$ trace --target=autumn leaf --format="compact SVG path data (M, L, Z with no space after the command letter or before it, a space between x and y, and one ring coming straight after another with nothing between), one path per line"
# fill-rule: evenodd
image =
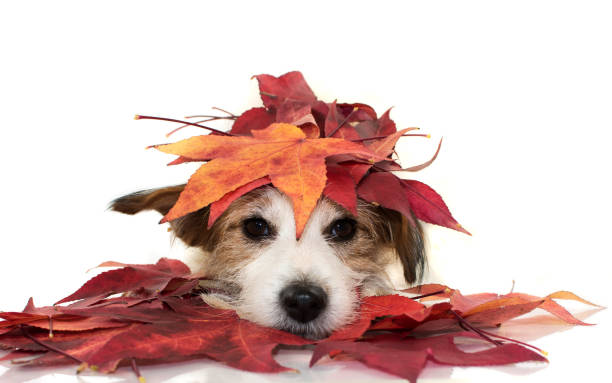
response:
M277 78L266 74L252 76L258 80L261 97L266 107L278 107L287 101L297 101L310 104L318 100L300 72L294 71L285 74Z
M360 123L355 126L356 131L360 137L365 138L373 137L384 136L390 135L396 132L396 125L394 121L390 118L390 113L391 109L388 109L379 119L373 120L367 120Z
M185 278L190 274L190 270L181 262L165 258L161 258L155 265L130 265L114 262L105 262L97 267L122 267L122 268L102 273L88 281L83 287L72 294L55 303L57 304L94 297L103 297L122 292L147 290L152 293L162 291L174 278Z
M348 140L357 140L361 138L352 126L347 123L347 119L345 116L338 113L338 109L335 101L329 105L329 111L326 118L325 123L325 137L333 137L340 138Z
M326 184L325 158L337 154L350 154L366 160L377 157L363 145L335 138L308 139L302 130L290 124L277 123L261 130L252 131L253 137L231 137L214 135L196 136L176 143L154 146L160 151L196 160L210 161L198 169L190 179L177 202L161 221L167 222L199 209L219 200L225 195L255 180L265 177L269 177L273 185L283 192L292 200L296 224L296 235L299 237Z
M67 306L35 307L31 299L22 313L0 312L0 348L12 351L1 360L17 360L26 356L30 359L22 366L47 366L71 363L110 373L120 366L137 362L160 363L198 358L209 358L246 371L263 372L280 372L293 370L275 361L273 355L281 347L315 344L311 366L327 355L336 359L341 354L359 361L370 367L415 381L427 362L461 366L488 366L528 361L547 361L540 350L533 346L488 332L478 326L490 327L537 308L542 308L571 324L585 324L563 314L554 306L546 307L545 303L561 299L569 299L592 305L593 304L569 292L561 291L541 298L517 292L503 295L491 293L463 295L458 290L435 284L415 287L405 291L417 295L413 299L399 295L363 297L355 320L320 341L308 340L284 331L263 327L240 318L232 311L209 307L199 296L199 290L192 284L201 276L189 274L185 265L175 260L163 259L153 265L126 265L115 262L104 262L105 266L119 266L133 274L121 286L113 276L102 272L69 297L81 296L80 300ZM104 298L111 293L134 286L138 292L152 287L145 277L152 272L163 274L172 286L168 295L163 290L152 294L139 294ZM457 339L476 338L491 344L491 348L475 352L466 352L456 347ZM420 303L436 297L443 301L429 306ZM471 332L455 332L462 328Z
M409 202L406 198L405 192L400 183L400 180L393 174L386 172L375 172L370 174L362 180L357 189L359 197L373 204L382 206L386 208L398 211L414 224L411 207Z
M405 193L405 197L409 204L411 209L417 218L426 222L446 227L471 235L468 231L463 228L453 217L441 196L430 187L416 180L401 180L400 182Z
M398 295L386 295L384 296L374 296L362 298L362 301L359 314L356 320L352 323L339 329L332 333L326 341L346 339L356 339L362 336L370 327L373 320L380 317L387 316L407 316L414 319L415 321L420 322L426 319L428 315L428 309L420 303L414 300Z
M346 354L368 366L415 382L428 360L439 364L461 366L489 366L531 361L547 362L546 358L539 353L528 349L517 344L506 344L475 352L465 352L458 348L455 342L456 338L480 338L472 333L462 332L423 338L414 338L401 334L387 334L365 339L361 341L338 341L322 342L317 345L313 353L310 363L311 367L325 356L330 354L336 356L340 353Z
M241 114L234 122L230 131L231 134L240 135L250 135L252 130L260 130L265 128L275 122L275 115L264 108L259 107L250 109Z
M229 116L201 116L210 118L202 121L234 120L231 130L226 132L196 123L161 117L137 116L138 119L157 119L207 129L211 135L194 137L172 144L153 146L158 149L179 156L168 164L175 165L191 162L208 162L194 173L177 203L160 222L167 222L209 205L211 209L208 222L209 228L234 200L257 187L263 186L262 179L269 179L271 184L289 196L293 203L298 238L321 193L356 214L356 197L400 212L411 222L415 218L469 234L453 217L440 196L426 185L410 180L399 180L392 172L417 172L431 165L440 153L441 140L432 158L424 163L402 168L392 155L399 139L406 136L430 136L423 134L405 134L419 128L406 128L398 130L388 110L379 117L371 106L361 103L327 103L318 99L300 72L290 72L278 77L265 74L253 76L258 82L263 107L254 107L237 116L218 108ZM337 145L323 139L335 138ZM314 150L315 145L320 145L320 151ZM288 130L287 123L295 128ZM325 158L327 166L322 165Z
M327 164L327 180L323 195L333 200L345 208L355 216L358 216L357 207L357 195L355 189L355 183L348 170L343 166L335 164Z
M48 354L34 361L34 365L56 365L76 360L103 372L113 372L121 361L133 359L154 360L172 358L186 358L196 355L222 361L231 366L245 370L259 372L278 372L292 370L278 364L272 357L274 350L279 344L300 345L313 343L298 336L278 330L263 327L240 319L231 311L215 309L205 305L201 299L169 299L165 300L174 310L149 304L130 307L120 303L101 307L93 307L79 310L82 314L102 317L111 315L124 322L123 327L74 333L81 329L75 328L66 333L59 332L54 338L48 338L45 332L33 330L30 337L20 335L18 329L1 337L0 345L23 350L42 351L48 346L55 350L61 350L63 354Z
M257 188L271 183L270 178L266 176L250 182L226 194L220 199L214 202L210 206L210 210L209 215L208 226L209 230L216 221L229 206L230 204L241 196Z

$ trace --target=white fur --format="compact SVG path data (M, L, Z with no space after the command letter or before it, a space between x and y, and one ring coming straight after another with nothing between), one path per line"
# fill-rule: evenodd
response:
M249 213L260 217L273 224L277 231L274 239L260 246L250 247L244 251L252 253L244 265L237 271L234 279L242 288L238 299L229 299L216 293L203 295L204 299L211 304L226 308L230 307L236 310L241 317L265 326L279 328L313 338L319 338L353 320L358 304L357 286L362 287L361 294L372 295L384 285L388 288L392 288L390 284L381 280L372 291L363 285L364 277L344 264L342 257L325 238L325 229L333 222L342 217L342 213L328 201L321 200L312 213L300 239L296 241L296 230L292 203L286 196L274 188L267 188L261 197L254 201ZM315 319L306 323L301 323L289 317L281 306L280 293L286 287L295 281L307 281L322 288L327 295L327 305L323 312ZM202 271L204 257L215 257L214 251L210 254L195 251L188 249L185 261L194 272Z
M334 220L338 218L336 209L332 209L329 204L320 203L313 212L300 239L296 242L295 224L292 205L289 199L274 189L269 189L267 196L271 203L260 207L258 213L269 222L273 222L279 229L273 243L261 249L254 259L241 270L238 277L243 287L243 291L237 309L242 316L262 325L280 328L299 333L305 333L313 337L321 336L349 321L354 312L357 299L355 289L361 278L344 264L324 237L323 230ZM297 322L286 315L280 304L279 297L281 290L293 282L301 280L306 280L322 288L328 296L327 308L314 320L305 324Z

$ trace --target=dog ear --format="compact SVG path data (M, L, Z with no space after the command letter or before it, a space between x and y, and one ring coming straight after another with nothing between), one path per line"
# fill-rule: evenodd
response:
M117 198L110 203L109 209L126 214L133 215L139 212L149 210L154 210L165 216L178 199L185 186L184 184L174 186L140 191ZM180 218L170 221L170 225L175 236L179 238L189 246L199 247L207 249L211 246L211 239L212 231L207 229L207 225L209 213L208 206L197 211L188 214Z
M154 210L163 215L167 214L168 212L178 199L180 194L186 185L179 185L161 188L144 190L132 193L118 198L112 201L109 207L111 210L131 215L147 210Z
M413 215L413 223L400 213L393 210L384 209L389 224L390 236L390 240L403 266L405 280L410 284L422 280L424 270L426 262L423 228Z

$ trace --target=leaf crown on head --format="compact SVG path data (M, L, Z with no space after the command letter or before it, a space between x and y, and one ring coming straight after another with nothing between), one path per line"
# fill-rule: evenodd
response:
M357 198L400 212L409 222L414 223L414 218L469 234L453 217L440 195L420 181L399 178L391 172L415 172L429 166L436 158L440 149L441 141L433 157L423 164L403 169L392 156L395 145L400 137L425 135L406 133L419 128L397 129L388 110L379 117L372 107L359 103L327 103L317 99L300 72L295 71L276 77L264 74L255 76L264 106L250 109L238 116L230 113L226 116L202 116L208 119L196 123L186 122L185 126L192 125L208 129L210 134L192 137L175 143L152 146L161 151L179 156L170 165L188 162L205 162L190 178L175 204L163 218L161 223L173 220L210 205L209 228L234 200L260 186L271 184L289 197L293 205L297 237L299 238L311 213L322 196L326 196L357 216ZM201 125L201 123L220 119L234 120L230 132L224 132ZM149 118L180 122L184 121L136 115L137 119Z

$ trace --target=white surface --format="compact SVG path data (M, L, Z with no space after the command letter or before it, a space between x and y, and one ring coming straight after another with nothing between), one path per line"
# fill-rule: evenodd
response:
M194 171L194 166L164 167L171 158L143 147L167 141L164 134L177 126L170 123L132 120L134 113L173 117L209 112L216 105L238 113L259 103L253 73L279 74L298 68L321 99L369 103L380 113L394 105L392 116L400 127L419 126L434 139L404 139L399 152L406 166L429 158L440 136L444 136L443 149L435 164L415 176L442 194L455 217L475 235L471 237L429 226L430 280L443 282L467 292L507 291L516 279L516 290L540 295L564 288L603 305L609 305L610 257L610 141L612 93L611 8L605 1L400 2L376 5L372 2L310 2L292 7L290 2L252 2L222 6L198 2L116 1L96 2L33 2L3 2L0 6L0 112L3 219L1 229L0 309L20 310L31 295L38 304L50 304L74 290L88 278L84 271L102 261L151 262L168 254L169 242L165 227L156 225L159 217L152 213L129 218L104 211L109 200L134 190L183 182ZM533 342L551 353L549 367L461 368L436 367L425 371L422 381L517 381L599 381L608 374L606 344L610 339L610 315L605 310L588 319L598 326L554 333ZM321 366L298 375L254 375L228 369L211 362L196 362L142 369L149 382L220 381L393 381L389 376L351 364ZM132 372L124 370L111 377L75 377L70 369L6 373L0 365L1 381L72 382L133 381ZM290 366L305 366L303 351L278 356ZM527 339L546 334L548 330L537 327ZM195 128L176 135L174 139L200 133Z

